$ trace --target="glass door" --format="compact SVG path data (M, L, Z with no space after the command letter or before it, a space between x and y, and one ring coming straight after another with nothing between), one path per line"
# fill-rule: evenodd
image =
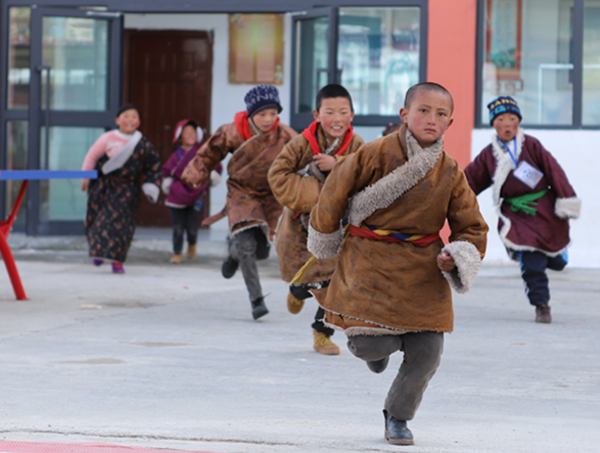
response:
M29 148L28 167L55 170L79 170L89 148L104 131L114 127L114 121L120 98L120 86L119 77L121 73L120 54L122 24L120 14L102 11L39 7L32 10L31 21L31 39L29 121ZM86 195L80 189L81 180L48 180L30 184L26 229L28 234L71 234L83 232L83 221L85 213Z
M292 45L293 49L292 68L292 103L291 126L296 129L305 129L313 120L312 112L315 107L315 100L317 92L324 86L338 81L338 75L336 69L337 35L337 8L330 7L328 8L318 8L306 12L294 13L292 22L293 32Z

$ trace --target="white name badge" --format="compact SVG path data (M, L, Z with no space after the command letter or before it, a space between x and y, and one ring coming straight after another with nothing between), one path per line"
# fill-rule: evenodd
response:
M532 189L536 187L544 175L544 174L535 168L527 162L523 161L519 165L516 170L513 171L513 175L522 182Z

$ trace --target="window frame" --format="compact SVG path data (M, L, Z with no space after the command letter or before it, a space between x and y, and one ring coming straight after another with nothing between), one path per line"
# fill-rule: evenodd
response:
M573 90L572 94L573 108L572 121L570 125L534 124L523 122L524 127L535 129L568 130L576 129L595 130L600 129L600 125L582 125L583 93L583 53L585 0L574 0L573 17L573 34L572 38L573 46ZM482 112L484 49L486 36L485 9L487 0L477 0L477 19L475 73L475 128L481 129L490 127L489 123L482 121Z
M371 9L380 8L416 7L420 9L419 24L420 35L419 48L419 82L425 82L427 78L428 32L429 15L428 10L428 0L379 0L365 7L367 0L361 2L357 1L352 2L348 1L335 5L340 2L329 2L329 22L333 29L329 33L329 65L328 69L329 83L337 82L336 68L337 64L339 37L339 20L340 8L346 7ZM384 127L390 123L399 121L399 115L360 115L356 114L352 122L353 126L370 127ZM297 63L295 22L292 21L291 73L292 77L292 106L294 106L296 89L294 77ZM299 130L305 128L312 119L312 114L302 113L296 113L292 111L290 118L290 125L294 128ZM313 16L313 10L307 9L301 12L291 13L300 18L304 17L309 18ZM319 12L315 7L314 11L320 16Z

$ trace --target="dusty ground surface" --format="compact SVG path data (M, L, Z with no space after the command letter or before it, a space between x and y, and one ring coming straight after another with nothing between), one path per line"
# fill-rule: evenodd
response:
M166 263L170 246L167 238L140 237L133 248L124 275L111 275L109 266L92 267L82 238L36 240L16 235L11 240L29 301L16 301L5 272L0 272L0 439L59 442L101 442L171 449L257 453L410 451L417 453L499 452L598 452L600 435L600 270L566 268L564 272L550 274L554 323L545 326L533 322L533 308L527 304L517 267L484 265L473 290L465 295L455 295L456 331L447 336L442 364L432 381L415 419L409 423L417 441L414 447L392 447L383 440L382 404L387 390L403 357L394 355L387 371L377 376L346 350L343 333L333 336L343 351L339 357L325 357L313 351L310 325L317 306L310 300L300 315L290 315L285 308L286 285L279 280L277 262L273 258L263 263L260 270L270 314L258 322L252 320L242 276L224 280L219 271L225 248L223 240L201 243L202 256L177 267Z

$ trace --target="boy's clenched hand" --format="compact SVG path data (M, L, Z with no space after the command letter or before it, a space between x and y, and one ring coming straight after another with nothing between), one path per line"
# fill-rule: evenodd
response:
M325 154L319 154L314 157L314 160L317 166L322 172L326 172L331 171L336 163L336 159L332 156Z
M436 257L438 268L443 271L448 272L452 271L456 266L455 262L451 255L450 255L446 252L442 252Z

